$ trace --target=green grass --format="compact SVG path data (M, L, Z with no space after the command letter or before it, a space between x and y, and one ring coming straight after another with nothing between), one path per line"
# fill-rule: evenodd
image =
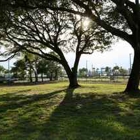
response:
M18 86L0 87L0 140L140 140L140 98L131 98L121 93L125 87L124 85L114 84L82 84L82 87L75 89L67 89L67 83L64 82L60 83L48 84L33 86Z

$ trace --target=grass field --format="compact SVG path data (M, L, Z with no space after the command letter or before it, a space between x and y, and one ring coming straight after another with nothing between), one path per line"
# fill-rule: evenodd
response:
M75 89L67 89L67 83L63 82L62 83L46 84L42 85L22 86L18 86L0 87L0 140L140 140L140 98L130 98L120 92L124 90L125 85L115 84L82 84L81 88Z

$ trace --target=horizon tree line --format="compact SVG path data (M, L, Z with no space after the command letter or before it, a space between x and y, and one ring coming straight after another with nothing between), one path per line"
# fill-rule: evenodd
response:
M32 83L32 82L36 82L36 83L40 81L43 82L47 80L45 79L49 79L50 81L55 80L59 80L57 79L63 75L62 68L59 64L52 61L48 61L44 59L38 57L31 54L26 54L25 57L21 57L14 62L12 67L10 69L6 69L6 68L0 65L0 78L3 78L0 80L6 80L6 78L13 80L15 79L17 81L28 81Z

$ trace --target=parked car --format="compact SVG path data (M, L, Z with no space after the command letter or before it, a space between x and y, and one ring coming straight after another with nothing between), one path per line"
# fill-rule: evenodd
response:
M4 82L9 83L14 83L14 81L17 81L17 78L8 77L4 77L0 76L0 83L6 83Z

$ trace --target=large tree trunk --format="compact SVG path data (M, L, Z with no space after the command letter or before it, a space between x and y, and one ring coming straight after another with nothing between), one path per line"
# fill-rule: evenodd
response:
M67 74L69 81L69 88L75 88L79 87L79 85L77 79L77 71L78 65L80 58L81 54L80 53L77 57L77 53L76 55L75 64L74 62L74 67L71 69L69 65L68 64L68 63L65 58L65 57L62 52L61 50L57 50L59 51L59 55L61 58L61 63L63 66Z
M69 88L75 88L79 87L79 85L77 79L77 72L71 72L69 76L68 74L69 80Z
M67 63L63 63L63 66L67 74L69 82L69 88L75 88L79 87L79 85L77 79L77 71L73 71L73 67L72 70L70 68L68 64Z
M74 66L71 71L69 75L68 73L69 81L70 84L69 85L70 88L76 88L80 86L78 83L77 76L77 71L80 58L81 54L78 54L77 52L75 62L74 61Z
M130 77L128 81L127 88L126 86L125 92L127 92L129 94L134 94L138 92L139 90L138 86L139 88L140 73L140 51L136 50L134 52L134 62L133 63L131 72Z

